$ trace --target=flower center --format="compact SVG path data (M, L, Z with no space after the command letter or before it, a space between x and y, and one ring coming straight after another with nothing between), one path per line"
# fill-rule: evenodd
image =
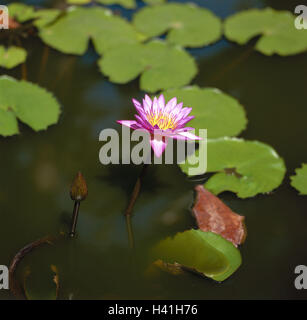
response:
M174 129L176 128L176 124L175 120L171 115L160 112L161 113L156 114L150 113L151 114L147 114L147 119L150 124L154 127L157 125L161 130Z

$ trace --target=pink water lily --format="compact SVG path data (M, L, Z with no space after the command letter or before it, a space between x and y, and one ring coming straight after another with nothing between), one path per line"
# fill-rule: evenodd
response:
M139 129L147 131L150 133L150 144L156 156L160 157L167 146L168 138L190 140L201 140L201 138L188 131L194 130L194 128L185 126L188 122L194 118L194 116L188 116L193 108L183 107L183 103L177 104L177 97L172 98L166 105L163 94L161 94L159 98L155 97L153 100L146 94L142 104L133 98L132 101L138 113L135 116L136 120L119 120L116 122L133 129Z

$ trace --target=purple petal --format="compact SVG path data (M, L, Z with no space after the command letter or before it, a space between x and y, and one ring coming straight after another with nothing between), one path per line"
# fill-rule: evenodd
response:
M158 99L158 107L159 111L163 111L165 108L165 99L162 93Z
M181 120L177 123L177 127L180 128L181 128L188 122L195 118L195 116L189 116Z
M171 99L167 104L165 108L165 113L169 113L176 107L177 103L177 98L175 97Z
M153 102L152 106L152 110L154 114L158 114L158 100L155 96Z
M184 137L189 140L202 140L202 138L197 136L190 132L179 132L178 135Z
M142 127L149 130L152 130L152 127L151 126L146 119L147 118L143 118L137 115L135 115L135 117L137 120L137 121L140 125Z
M177 116L180 114L183 104L184 103L181 103L177 104L175 108L172 110L171 114L176 117Z
M130 120L117 120L117 124L118 123L125 126L129 127L133 129L136 129L142 127L136 122L138 121Z
M150 98L146 95L145 94L145 99L143 99L143 106L144 110L146 113L150 113L151 112L152 102Z
M188 115L192 110L192 108L186 108L188 107L184 108L180 111L180 113L177 118L179 119L177 120L180 120L188 116Z
M150 143L156 157L160 157L163 153L167 145L167 137L159 136L156 135L151 138Z

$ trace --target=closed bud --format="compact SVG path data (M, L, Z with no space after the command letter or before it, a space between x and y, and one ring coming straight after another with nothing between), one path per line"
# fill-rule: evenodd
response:
M77 201L81 201L85 199L87 197L88 193L87 185L85 180L81 172L78 172L76 176L73 181L70 191L70 195L72 200Z

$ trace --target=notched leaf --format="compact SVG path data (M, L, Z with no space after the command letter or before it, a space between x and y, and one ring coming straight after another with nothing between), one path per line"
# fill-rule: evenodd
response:
M220 235L237 246L243 243L246 237L246 230L244 222L244 217L235 213L227 206L217 197L204 188L202 185L197 185L195 189L197 193L195 205L192 209L195 217L197 221L198 227L203 231L210 231L216 233Z

